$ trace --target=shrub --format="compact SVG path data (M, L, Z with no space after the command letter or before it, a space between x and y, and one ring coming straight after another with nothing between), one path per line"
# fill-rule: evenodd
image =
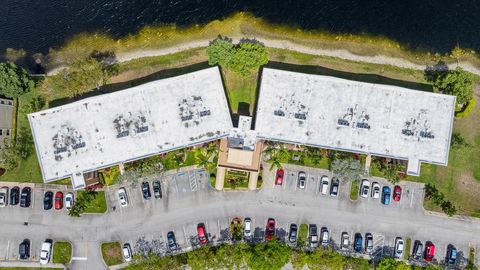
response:
M470 113L473 109L475 105L475 100L473 97L460 111L456 111L455 113L455 117L459 118L463 118L469 115Z

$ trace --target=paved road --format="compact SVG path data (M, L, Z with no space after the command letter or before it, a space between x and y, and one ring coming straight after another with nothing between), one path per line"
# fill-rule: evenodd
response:
M285 185L251 192L217 192L209 186L208 175L200 171L195 171L165 176L162 180L163 198L158 200L153 198L147 201L142 199L139 187L125 186L131 203L127 208L120 208L116 197L117 187L110 187L106 195L111 207L116 205L116 211L111 208L105 215L86 215L81 218L69 218L65 211L43 211L41 201L38 197L31 209L23 209L9 206L0 210L0 259L15 259L19 241L27 237L32 240L32 252L36 254L42 241L46 238L57 240L67 240L73 243L75 261L69 266L73 269L105 269L100 252L100 243L107 241L130 242L135 251L138 251L137 239L144 237L146 242L153 243L163 242L168 231L174 231L180 248L188 250L196 245L195 232L197 223L204 222L212 241L221 242L227 240L229 221L235 216L252 218L255 229L252 241L262 241L266 221L270 216L277 220L277 234L282 238L286 237L290 223L316 224L319 228L324 226L329 228L333 244L338 244L341 232L345 231L352 235L357 232L364 234L370 232L374 234L375 244L379 250L388 252L396 236L424 241L431 240L437 245L436 259L440 261L444 258L446 246L451 243L466 254L470 245L479 248L480 238L480 223L476 220L462 220L434 215L425 214L422 207L423 190L420 185L413 183L401 183L404 193L400 203L394 202L389 206L381 205L378 201L371 198L363 199L353 202L348 198L349 186L340 185L340 194L337 198L319 194L319 179L323 174L328 175L328 171L287 166ZM308 177L306 188L302 190L297 187L296 180L298 170L306 170ZM38 260L38 255L34 255L32 260Z

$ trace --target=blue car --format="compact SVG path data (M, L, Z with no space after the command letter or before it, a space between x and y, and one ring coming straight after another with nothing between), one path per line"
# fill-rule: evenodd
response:
M384 186L382 190L382 192L381 203L385 205L389 205L390 201L391 194L391 190L390 187L386 186Z
M360 233L356 233L354 239L354 250L358 253L362 252L362 245L363 239L361 234Z
M457 255L457 250L454 246L450 244L447 248L447 252L446 261L450 264L454 264L456 263Z

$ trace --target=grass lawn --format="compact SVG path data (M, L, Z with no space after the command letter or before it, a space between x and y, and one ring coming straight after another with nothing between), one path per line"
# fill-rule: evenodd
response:
M350 199L353 200L357 200L359 195L359 193L360 179L359 181L358 179L351 182L350 195Z
M107 243L103 243L101 247L102 255L103 258L106 264L109 266L115 265L123 263L123 260L121 247L120 243L116 242L109 242Z
M68 242L54 242L53 249L53 263L67 264L70 262L72 255L72 247L70 243Z
M105 213L107 210L107 205L104 191L98 191L96 197L93 201L89 203L85 211L85 213ZM83 191L78 191L77 194L77 199L78 197Z
M299 228L298 237L297 242L298 246L302 247L306 246L307 242L308 234L308 225L306 224L301 224Z
M230 107L233 113L249 112L251 116L255 108L256 97L257 79L258 75L256 72L251 75L246 77L243 77L229 70L222 69L222 73L227 91L227 94Z
M409 257L411 253L411 246L412 242L411 238L406 238L405 248L404 251L403 258L404 260L408 260Z

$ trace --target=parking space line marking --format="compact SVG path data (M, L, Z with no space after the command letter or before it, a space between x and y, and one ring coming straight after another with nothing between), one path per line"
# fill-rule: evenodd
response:
M410 208L414 207L413 206L413 202L415 189L413 189L411 193Z
M190 244L189 243L186 232L185 227L186 226L182 226L184 234L185 242L186 240L186 245Z
M176 175L174 175L173 180L175 182L175 186L177 194L179 193L178 186L176 178Z

